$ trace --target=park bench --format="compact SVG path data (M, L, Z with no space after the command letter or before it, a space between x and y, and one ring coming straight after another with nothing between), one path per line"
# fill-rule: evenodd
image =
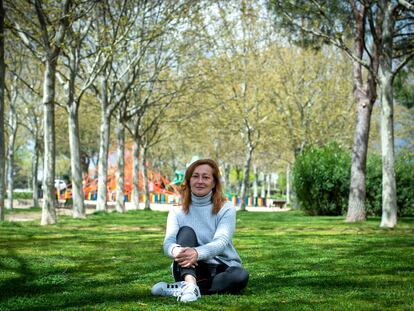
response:
M271 205L275 207L283 208L285 206L286 202L286 200L280 199L275 199L274 201L273 199Z

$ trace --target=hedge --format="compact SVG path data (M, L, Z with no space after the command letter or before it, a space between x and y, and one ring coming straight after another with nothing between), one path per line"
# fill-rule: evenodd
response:
M293 186L297 196L298 202L302 209L307 213L311 215L341 215L346 213L349 193L350 174L351 156L350 152L342 148L337 143L331 143L321 147L311 146L302 151L296 160L293 170ZM398 214L401 216L410 215L414 215L414 162L412 157L406 156L401 156L396 159L395 167L397 188L397 198ZM373 154L368 157L367 162L366 187L366 209L368 215L373 215L380 216L382 212L382 164L380 155Z

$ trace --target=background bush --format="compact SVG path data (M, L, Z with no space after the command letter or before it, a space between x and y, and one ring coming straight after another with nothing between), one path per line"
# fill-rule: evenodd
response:
M28 191L14 191L13 194L13 199L32 199L33 197L33 196L32 192ZM8 198L7 193L5 193L5 197Z
M351 159L349 152L342 149L335 143L331 143L321 147L311 146L305 149L297 158L293 169L293 186L296 192L298 202L303 210L308 214L313 215L340 215L346 210L349 193L350 167Z
M402 156L397 159L395 168L396 172L397 194L397 199L398 211L400 216L414 216L414 158L409 156Z
M350 173L351 157L350 152L340 148L335 142L322 147L311 146L303 151L296 160L293 171L293 185L297 195L298 202L303 210L310 215L340 215L346 213L349 193ZM414 162L411 155L397 157L395 165L397 189L397 203L399 216L403 216L414 215ZM367 158L366 192L366 206L367 214L373 216L380 216L382 213L382 161L380 155L372 154Z
M366 186L366 211L368 216L374 216L372 215L380 216L382 212L382 164L381 155L373 154L368 156L367 163Z
M401 156L396 158L395 168L397 191L397 196L398 216L410 216L414 215L414 161L408 156ZM371 155L368 157L367 168L366 191L367 191L366 204L367 214L370 215L380 216L382 213L382 161L380 155Z

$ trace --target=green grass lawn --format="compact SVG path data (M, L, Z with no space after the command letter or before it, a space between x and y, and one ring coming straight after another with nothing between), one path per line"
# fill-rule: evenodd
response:
M154 297L149 293L152 285L161 280L172 281L169 265L171 261L161 253L167 213L151 211L136 211L125 214L112 213L91 215L85 220L76 220L61 216L57 225L42 227L36 222L6 223L0 224L0 310L177 310L179 306L183 310L414 310L414 218L400 219L396 230L383 230L379 228L380 219L376 218L360 224L349 224L344 222L342 217L307 217L298 212L272 213L238 212L234 242L250 275L249 287L240 295L223 295L203 296L197 303L181 304L171 297Z

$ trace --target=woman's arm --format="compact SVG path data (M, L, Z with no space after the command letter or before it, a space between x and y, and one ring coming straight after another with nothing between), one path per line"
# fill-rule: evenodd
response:
M218 216L219 216L218 224L212 241L208 243L201 246L194 247L198 254L198 260L205 260L213 258L218 255L222 254L226 247L231 243L233 235L235 229L236 219L236 212L235 207L231 204L226 204L220 211Z
M165 238L163 244L164 254L174 259L173 250L175 248L180 246L180 245L176 243L176 236L178 232L179 228L179 225L176 213L173 207L169 212L167 219L166 230Z

